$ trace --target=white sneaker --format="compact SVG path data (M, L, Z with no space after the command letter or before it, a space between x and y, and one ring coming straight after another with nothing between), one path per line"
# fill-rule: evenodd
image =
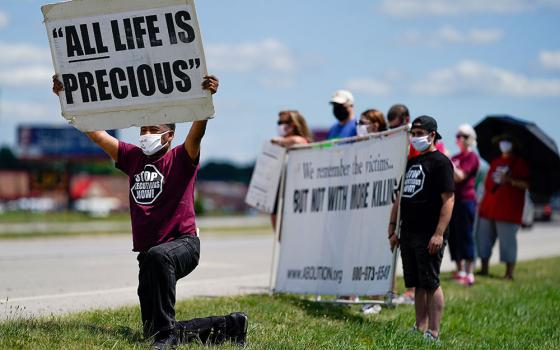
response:
M394 305L395 304L414 305L414 298L405 292L406 293L404 293L393 300Z
M362 308L362 312L365 314L378 314L381 312L382 308L379 304L367 304Z

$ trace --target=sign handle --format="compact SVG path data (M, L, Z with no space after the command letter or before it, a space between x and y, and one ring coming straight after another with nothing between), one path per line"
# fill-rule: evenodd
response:
M287 173L287 166L286 166L290 152L286 152L283 162L282 167L282 172L280 180L280 184L279 193L277 200L278 206L277 206L276 229L274 234L273 245L273 252L271 266L269 285L269 295L273 295L275 286L278 263L277 259L279 255L278 252L281 248L280 242L282 225L283 213L284 202L285 180Z
M400 195L402 193L404 185L404 173L406 173L406 163L408 162L408 155L410 148L410 141L408 137L406 139L406 145L405 152L407 157L404 157L404 164L403 168L404 170L401 180L399 192L399 201L398 205L397 218L396 234L398 239L400 239L401 227L400 221L401 213L401 207L400 199L402 198ZM387 294L387 303L389 306L393 306L393 291L395 287L396 281L396 271L397 261L400 249L400 245L394 249L393 254L393 259L391 273L391 287Z

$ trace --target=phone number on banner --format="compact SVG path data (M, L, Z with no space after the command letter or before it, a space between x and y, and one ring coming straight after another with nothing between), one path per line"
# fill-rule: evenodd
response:
M390 277L391 265L383 265L378 267L372 266L357 266L353 267L352 280L355 281L365 281L382 280L386 280Z

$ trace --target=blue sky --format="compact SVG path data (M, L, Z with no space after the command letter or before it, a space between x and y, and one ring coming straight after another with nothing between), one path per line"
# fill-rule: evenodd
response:
M465 122L474 124L489 114L509 114L534 121L560 142L560 0L423 0L337 1L327 0L271 1L241 0L232 1L198 0L197 7L209 70L221 79L220 92L215 96L216 118L211 121L203 145L203 160L228 159L243 163L254 160L263 142L276 134L277 111L287 108L300 110L312 127L329 127L334 121L328 101L335 89L344 88L354 92L357 113L369 108L376 108L386 112L394 102L406 103L414 116L426 114L436 117L446 144L455 152L454 137L457 125ZM18 123L64 123L57 98L50 92L52 64L40 7L46 2L31 0L1 0L0 8L0 144L15 145L15 129ZM123 140L137 142L138 129L130 128L121 133ZM189 124L178 126L177 138L183 139Z

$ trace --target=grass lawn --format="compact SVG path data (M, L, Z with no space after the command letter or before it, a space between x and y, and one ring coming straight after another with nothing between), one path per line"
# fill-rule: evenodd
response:
M383 309L379 315L362 315L357 306L351 307L317 303L292 295L255 295L221 298L201 298L179 302L177 306L177 319L185 319L242 310L249 314L248 349L490 349L560 349L560 257L520 263L513 283L494 277L478 278L474 287L466 288L449 281L449 274L443 274L443 286L446 297L446 306L442 324L440 345L427 344L420 335L408 332L414 321L413 306L398 306L393 309ZM10 320L0 323L0 349L149 349L149 344L141 340L138 306L110 311L92 311L67 316L38 319ZM490 273L500 277L504 271L502 266L493 266ZM181 348L204 349L199 345L189 345ZM219 349L235 349L230 345L223 345Z

